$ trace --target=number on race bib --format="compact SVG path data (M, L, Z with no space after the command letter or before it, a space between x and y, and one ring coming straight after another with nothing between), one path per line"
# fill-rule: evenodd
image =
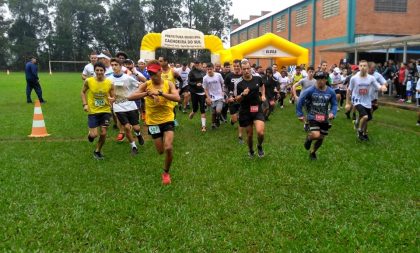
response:
M315 116L315 120L319 122L321 122L325 121L325 115L323 114L316 114Z
M250 111L251 113L255 113L258 112L259 106L257 105L255 106L250 106Z
M95 97L94 104L96 107L101 107L105 105L105 103L104 99L96 99Z
M159 126L149 126L149 129L148 127L150 134L158 134L160 133L160 129Z
M367 95L368 93L368 89L359 89L359 95Z

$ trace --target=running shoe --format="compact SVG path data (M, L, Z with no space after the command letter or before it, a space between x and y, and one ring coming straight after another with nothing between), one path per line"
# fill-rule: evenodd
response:
M171 178L169 173L167 172L163 172L162 175L162 182L164 185L168 185L171 184Z
M310 152L309 156L310 160L317 160L317 157L315 152Z
M99 151L94 151L93 153L93 157L98 160L103 160L104 158L103 154Z
M364 136L362 131L358 130L358 139L361 141L366 141L365 137Z
M140 132L137 136L138 141L139 145L144 145L144 139L142 135L141 134Z
M350 119L350 112L346 112L345 114L346 114L347 119Z
M194 117L194 113L192 111L189 115L189 119L192 119Z
M304 123L304 126L303 127L305 132L309 132L310 131L310 127L308 123Z
M304 143L304 146L306 150L309 150L311 146L312 142L312 140L310 140L307 136L306 139Z
M248 154L250 158L254 158L255 154L254 150L250 150L248 153Z
M363 134L364 141L369 141L369 138L367 134Z
M117 136L116 141L121 142L123 142L125 138L125 134L123 133L119 133Z
M265 154L263 150L262 146L257 146L258 153L258 157L260 158L264 157Z
M243 138L240 136L238 138L239 144L242 144L240 145L244 144Z
M203 126L202 125L201 132L206 132L207 131L205 126Z
M137 147L132 147L131 154L134 155L138 155L138 151Z
M212 123L211 127L213 130L217 128L215 123Z

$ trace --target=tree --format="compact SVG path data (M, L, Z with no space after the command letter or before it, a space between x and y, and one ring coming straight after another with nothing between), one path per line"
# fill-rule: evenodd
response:
M146 0L145 3L148 10L146 16L149 24L150 31L155 32L161 32L166 29L177 27L181 27L182 23L181 17L182 13L182 4L181 0Z
M10 22L9 21L5 19L5 12L6 14L5 5L5 1L0 0L0 66L5 66L7 67L9 63L8 60L10 55L9 48L10 46L9 41L7 37L7 32L9 28L10 24Z

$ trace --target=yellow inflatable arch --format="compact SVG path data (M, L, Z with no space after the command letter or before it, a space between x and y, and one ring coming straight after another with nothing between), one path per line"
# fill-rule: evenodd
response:
M254 39L249 40L232 47L224 52L221 53L221 60L231 62L236 59L251 58L274 58L276 62L279 66L284 66L306 64L307 66L309 59L309 53L308 49L302 47L272 33L269 33Z
M308 49L302 47L274 34L269 33L254 39L249 40L225 50L222 42L219 37L212 35L204 35L200 32L196 30L184 28L174 28L163 31L162 34L158 33L150 33L144 36L140 48L140 57L147 60L155 59L155 51L159 48L186 49L208 49L211 53L211 62L232 62L236 59L251 58L274 58L277 64L281 66L308 64L308 59L309 53Z

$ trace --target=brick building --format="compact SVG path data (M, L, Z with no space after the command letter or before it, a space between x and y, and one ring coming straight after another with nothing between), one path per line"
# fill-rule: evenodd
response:
M372 41L400 36L420 34L420 0L302 0L301 2L278 11L262 12L260 16L251 16L249 20L242 20L240 26L233 27L230 37L231 47L250 39L258 37L266 33L271 32L288 40L309 49L309 60L311 65L318 65L321 60L326 60L330 63L339 63L341 59L346 58L351 61L355 55L338 52L326 52L321 50L334 46L345 45L361 42ZM265 67L272 64L273 59L250 59L254 62ZM410 53L420 53L415 47ZM275 6L267 6L266 9L276 9ZM394 52L398 54L398 49ZM420 58L418 54L416 58Z

